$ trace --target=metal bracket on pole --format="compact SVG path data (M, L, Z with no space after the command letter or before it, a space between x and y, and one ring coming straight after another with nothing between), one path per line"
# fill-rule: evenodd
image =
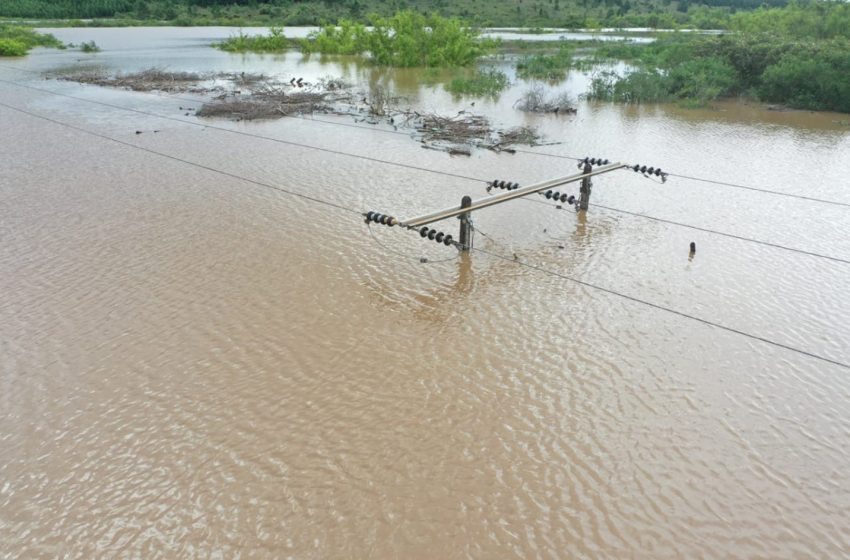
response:
M453 207L421 216L399 221L400 226L414 228L463 214L468 214L473 211L491 206L565 184L585 179L597 175L628 167L624 164L618 163L611 164L602 166L588 173L584 173L547 181L524 187L501 194L471 202L468 206ZM463 219L461 231L463 233Z

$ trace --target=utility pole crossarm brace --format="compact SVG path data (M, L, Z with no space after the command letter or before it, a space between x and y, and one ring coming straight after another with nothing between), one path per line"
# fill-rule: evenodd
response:
M400 221L401 227L414 228L498 204L562 185L627 167L627 164L613 163L593 169L590 173L582 173L531 185L497 195L474 201L468 207L458 206Z

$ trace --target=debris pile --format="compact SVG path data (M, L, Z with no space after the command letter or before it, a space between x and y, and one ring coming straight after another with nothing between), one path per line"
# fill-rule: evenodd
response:
M193 114L198 117L231 119L236 121L279 118L291 115L328 114L353 116L356 122L392 126L395 130L407 132L425 148L447 152L454 155L471 155L474 148L513 153L512 144L539 145L539 136L533 128L521 127L504 130L496 129L485 116L462 111L452 116L400 108L408 104L404 98L393 96L388 88L374 84L367 92L358 92L340 78L326 77L313 84L300 78L274 79L262 74L172 72L157 67L138 72L109 75L101 72L81 72L56 76L60 79L87 84L146 92L183 93L189 92L206 96L208 100ZM571 110L562 99L543 100L543 89L528 93L519 109L533 111L550 111ZM187 107L185 111L195 110Z
M331 95L326 92L320 92L298 91L288 92L282 88L269 86L260 88L249 95L232 95L220 97L203 105L195 114L200 117L219 117L232 119L236 121L277 118L294 114L309 114L317 112L329 112L333 110L326 100Z

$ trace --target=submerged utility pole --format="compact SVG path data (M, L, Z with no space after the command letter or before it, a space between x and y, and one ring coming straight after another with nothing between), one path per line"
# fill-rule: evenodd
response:
M581 180L579 208L584 211L588 210L592 185L590 177L587 176ZM583 174L588 176L592 171L592 167L589 162L585 162L583 169Z
M460 229L459 238L460 250L466 252L472 249L472 229L471 216L470 212L464 212L458 216L460 223ZM467 195L462 198L460 209L468 208L472 205L472 201L471 197Z

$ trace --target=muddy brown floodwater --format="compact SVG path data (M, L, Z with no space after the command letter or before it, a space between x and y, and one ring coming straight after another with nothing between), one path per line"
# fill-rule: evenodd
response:
M484 195L484 180L503 178L524 184L575 172L575 161L541 155L596 156L658 166L672 172L850 204L850 129L847 115L770 112L746 103L721 103L705 110L579 103L576 116L525 115L511 107L528 84L517 83L498 100L478 100L473 109L506 126L535 125L554 144L511 155L479 150L465 158L422 149L403 133L337 116L241 123L185 117L186 99L44 79L56 73L85 70L130 71L159 66L178 72L258 72L313 81L328 74L359 84L384 83L428 111L472 110L471 100L455 99L414 71L382 72L346 59L225 54L205 46L227 29L57 29L65 41L96 40L102 53L38 50L22 60L0 60L0 558L838 558L850 555L850 376L848 369L479 253L468 259L398 228L367 229L359 216L262 187L260 183L321 198L358 211L374 209L406 218ZM475 246L846 364L850 356L850 208L671 177L663 184L622 171L597 179L588 215L520 201L479 212ZM671 221L831 256L832 260L673 225ZM561 87L579 92L589 77L576 72ZM456 219L438 226L456 235Z

